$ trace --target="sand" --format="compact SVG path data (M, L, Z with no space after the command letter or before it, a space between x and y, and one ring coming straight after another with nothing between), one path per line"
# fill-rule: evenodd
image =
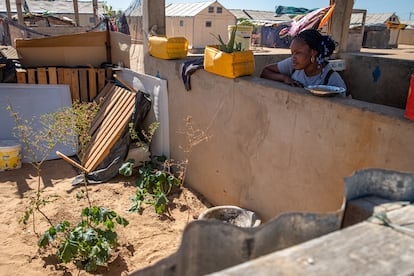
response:
M126 275L130 272L146 267L172 254L178 249L181 239L183 230L188 223L196 219L201 212L211 206L201 196L187 188L183 188L180 193L173 194L170 198L170 215L158 216L150 205L140 214L127 212L133 202L128 198L133 195L136 189L134 184L137 175L130 177L118 176L106 183L87 186L93 205L109 208L128 220L130 224L125 228L121 226L117 227L119 247L117 251L113 251L110 263L93 274L78 270L74 264L60 264L51 250L39 250L37 243L38 237L33 231L32 223L25 225L18 222L22 216L28 203L27 194L37 189L37 179L35 169L29 164L23 164L21 168L8 171L0 172L0 267L0 275ZM79 220L81 210L89 205L86 200L79 200L75 197L81 190L83 186L72 186L72 180L78 174L69 164L62 160L45 161L42 172L41 186L44 190L42 197L50 196L53 201L47 204L42 209L54 223L66 220L76 224ZM36 232L42 233L49 227L45 219L41 219L38 214L36 224Z

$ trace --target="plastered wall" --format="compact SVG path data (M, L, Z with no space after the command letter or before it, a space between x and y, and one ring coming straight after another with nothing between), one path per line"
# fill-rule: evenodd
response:
M185 184L197 190L215 205L233 204L256 211L266 220L282 213L293 211L330 212L340 209L344 195L344 177L349 176L356 170L367 168L380 168L404 171L414 171L414 123L404 118L402 109L343 98L322 98L311 95L303 89L290 87L279 83L258 78L253 76L231 79L214 75L203 70L196 71L191 77L192 90L185 91L180 69L183 60L167 61L149 57L146 62L146 73L155 75L157 70L162 78L168 80L170 144L171 157L179 160L187 157L181 148L188 144L185 135L185 119L191 115L194 128L203 130L210 139L193 148L190 156L187 176Z

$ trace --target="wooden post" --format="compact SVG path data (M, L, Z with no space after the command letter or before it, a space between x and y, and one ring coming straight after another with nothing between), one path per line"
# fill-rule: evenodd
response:
M11 19L11 9L10 0L6 0L6 6L7 14L7 18Z
M21 1L23 0L16 0L16 7L18 18L18 22L20 25L24 25L24 21L22 11L22 3Z
M151 29L155 26L157 26L157 34L164 35L166 34L165 21L165 0L142 0L142 9L143 31L143 40L144 62L144 72L146 67L145 65L149 57L148 44L148 35Z
M95 26L98 22L98 15L97 17L98 11L98 3L97 3L98 1L97 0L93 0L92 2L93 6L93 15L95 23Z
M354 3L354 0L337 0L333 1L331 0L331 3L335 3L336 6L331 18L331 30L333 39L340 45L336 48L338 53L347 51L347 44L349 29L350 22Z
M73 0L73 5L74 9L75 19L76 26L80 26L79 11L78 4L78 0Z

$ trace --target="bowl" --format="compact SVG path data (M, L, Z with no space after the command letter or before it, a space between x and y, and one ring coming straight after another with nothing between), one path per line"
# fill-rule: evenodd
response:
M343 95L344 97L346 90L346 89L342 87L333 86L325 85L310 85L304 88L314 95L321 96L329 97L330 96Z

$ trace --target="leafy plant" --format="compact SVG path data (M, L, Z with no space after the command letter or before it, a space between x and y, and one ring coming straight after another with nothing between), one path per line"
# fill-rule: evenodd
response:
M136 182L137 189L134 195L129 198L134 202L128 211L141 213L143 210L143 204L148 204L153 205L157 214L162 214L168 211L168 207L169 201L168 197L174 188L180 188L184 183L189 156L193 147L203 141L208 140L208 136L202 131L198 129L194 129L191 117L187 117L185 121L186 129L185 133L188 143L187 147L182 151L187 155L184 161L177 162L164 156L152 156L150 161L144 162L138 169L139 176ZM119 173L126 176L132 176L133 170L134 160L129 160L120 168ZM143 134L147 141L151 141L154 134L160 123L150 126L148 132ZM150 147L144 147L146 150Z
M35 234L35 212L40 213L48 222L50 226L39 239L38 246L43 248L48 246L57 247L56 254L59 260L65 263L73 261L80 267L88 271L95 271L97 266L105 264L110 256L110 250L117 245L117 235L114 229L116 223L124 226L128 226L128 221L121 217L113 211L103 207L92 206L87 187L88 181L84 173L84 180L85 189L76 195L78 199L87 199L88 207L82 210L80 222L74 227L66 220L55 225L40 208L51 202L49 197L45 198L41 196L43 190L40 184L41 167L58 142L65 144L71 144L77 151L78 159L82 161L91 140L90 129L93 121L99 109L99 104L95 102L86 103L74 102L71 107L64 108L54 113L43 115L40 120L43 127L37 130L26 120L22 119L17 112L14 112L11 106L8 107L17 124L18 136L26 148L32 161L31 164L37 169L38 183L36 194L30 197L29 205L20 221L26 224L31 216Z
M218 49L221 51L228 53L238 52L241 51L242 44L240 43L242 42L236 43L235 44L235 40L237 31L237 25L232 29L228 43L225 43L220 35L215 36L217 35L212 34L218 41L220 44L218 45Z
M29 160L31 165L36 169L37 177L37 189L28 195L29 203L26 208L23 215L18 222L27 224L30 218L32 218L32 224L33 232L36 233L36 212L40 214L51 224L50 220L47 216L40 208L53 201L50 197L42 197L43 190L41 187L41 169L44 163L55 147L59 143L66 145L73 142L73 137L69 132L67 126L60 120L62 112L61 110L51 113L46 113L38 118L34 116L29 120L24 118L9 104L6 108L14 119L16 124L15 131L15 136L22 142L25 155L22 157Z
M136 183L137 189L135 195L130 198L133 202L132 207L127 211L134 212L142 212L142 203L150 204L153 205L157 214L161 214L165 212L169 203L168 196L174 187L180 187L182 181L171 172L172 164L172 160L168 159L163 156L155 156L152 160L143 164L139 169L139 173L140 175Z
M116 223L125 227L130 223L127 220L121 217L115 212L105 208L93 206L82 210L81 221L73 228L68 221L64 221L56 225L49 228L41 237L38 242L38 246L43 248L53 244L55 242L58 249L56 254L59 260L65 263L72 261L79 267L83 268L87 271L95 271L97 267L103 265L109 260L110 256L111 248L117 245L117 234L113 231Z

